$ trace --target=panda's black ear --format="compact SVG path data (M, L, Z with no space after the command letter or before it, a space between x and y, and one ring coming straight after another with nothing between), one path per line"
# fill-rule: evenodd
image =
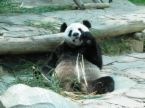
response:
M86 27L91 28L91 23L87 20L83 20L83 23Z
M60 27L60 32L64 32L66 30L67 26L66 22L65 24L64 22Z

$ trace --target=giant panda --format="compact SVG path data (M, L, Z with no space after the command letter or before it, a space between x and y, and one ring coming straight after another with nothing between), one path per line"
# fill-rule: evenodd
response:
M87 20L83 20L82 23L73 23L68 26L66 23L63 23L60 28L60 32L64 32L64 42L59 45L52 53L48 61L48 64L49 68L54 68L55 72L51 74L55 74L58 79L59 79L60 83L60 86L65 89L63 90L69 91L73 91L77 90L81 91L85 93L90 93L94 92L98 94L102 94L108 92L112 92L114 89L114 81L112 77L108 76L101 77L100 75L100 71L102 68L103 63L102 62L102 58L101 49L99 45L96 41L94 37L92 35L89 30L91 27L91 23ZM76 65L77 63L76 64L77 59L81 61L82 57L84 62L85 71L84 73L80 72L78 74L78 70L81 71L80 64ZM80 57L77 56L80 55Z

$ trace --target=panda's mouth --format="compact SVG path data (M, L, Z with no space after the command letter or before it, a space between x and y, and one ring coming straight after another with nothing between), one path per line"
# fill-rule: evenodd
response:
M79 41L77 42L82 41L80 39L76 37L76 38L71 41L76 42Z
M75 42L75 39L72 41Z
M78 37L76 40L76 38L72 40L72 44L77 45L77 46L82 44L82 39L81 41Z
M75 37L72 41L74 42L79 41L80 41L79 37Z

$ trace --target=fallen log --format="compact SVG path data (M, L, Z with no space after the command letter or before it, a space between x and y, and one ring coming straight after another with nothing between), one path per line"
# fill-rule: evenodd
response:
M17 54L28 53L41 52L45 52L53 50L56 46L57 46L64 40L63 33L60 33L56 34L44 35L38 36L26 37L20 36L22 37L12 37L0 36L0 54ZM131 33L140 32L144 30L145 28L145 23L142 21L130 21L132 22L128 22L121 24L114 25L107 27L96 29L91 30L91 31L96 38L96 39L100 39L109 38L115 36L117 36Z
M52 50L64 40L63 35L63 33L58 33L60 34L43 35L39 36L27 37L22 38L22 37L15 38L11 37L3 37L1 38L0 36L0 53L1 55L6 54L22 54L27 53L44 52L50 51Z
M79 9L89 9L93 8L100 9L109 8L110 6L110 4L108 3L87 3L83 4L83 3L79 1L79 2L76 0L74 0L74 1L76 5L73 6L73 7L75 10L78 6Z
M108 3L88 3L84 4L84 6L86 9L95 8L100 9L109 8L110 6L110 4Z
M118 36L122 35L127 34L138 32L140 32L144 30L145 28L145 22L141 21L127 21L129 22L125 22L118 24L114 24L110 26L106 26L102 28L92 29L91 31L96 38L97 39L109 38L111 37Z

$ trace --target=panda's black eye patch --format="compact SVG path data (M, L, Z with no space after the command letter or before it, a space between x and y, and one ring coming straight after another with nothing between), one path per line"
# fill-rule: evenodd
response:
M70 30L68 36L71 37L72 31L73 30Z
M77 29L82 33L84 31L80 28Z

